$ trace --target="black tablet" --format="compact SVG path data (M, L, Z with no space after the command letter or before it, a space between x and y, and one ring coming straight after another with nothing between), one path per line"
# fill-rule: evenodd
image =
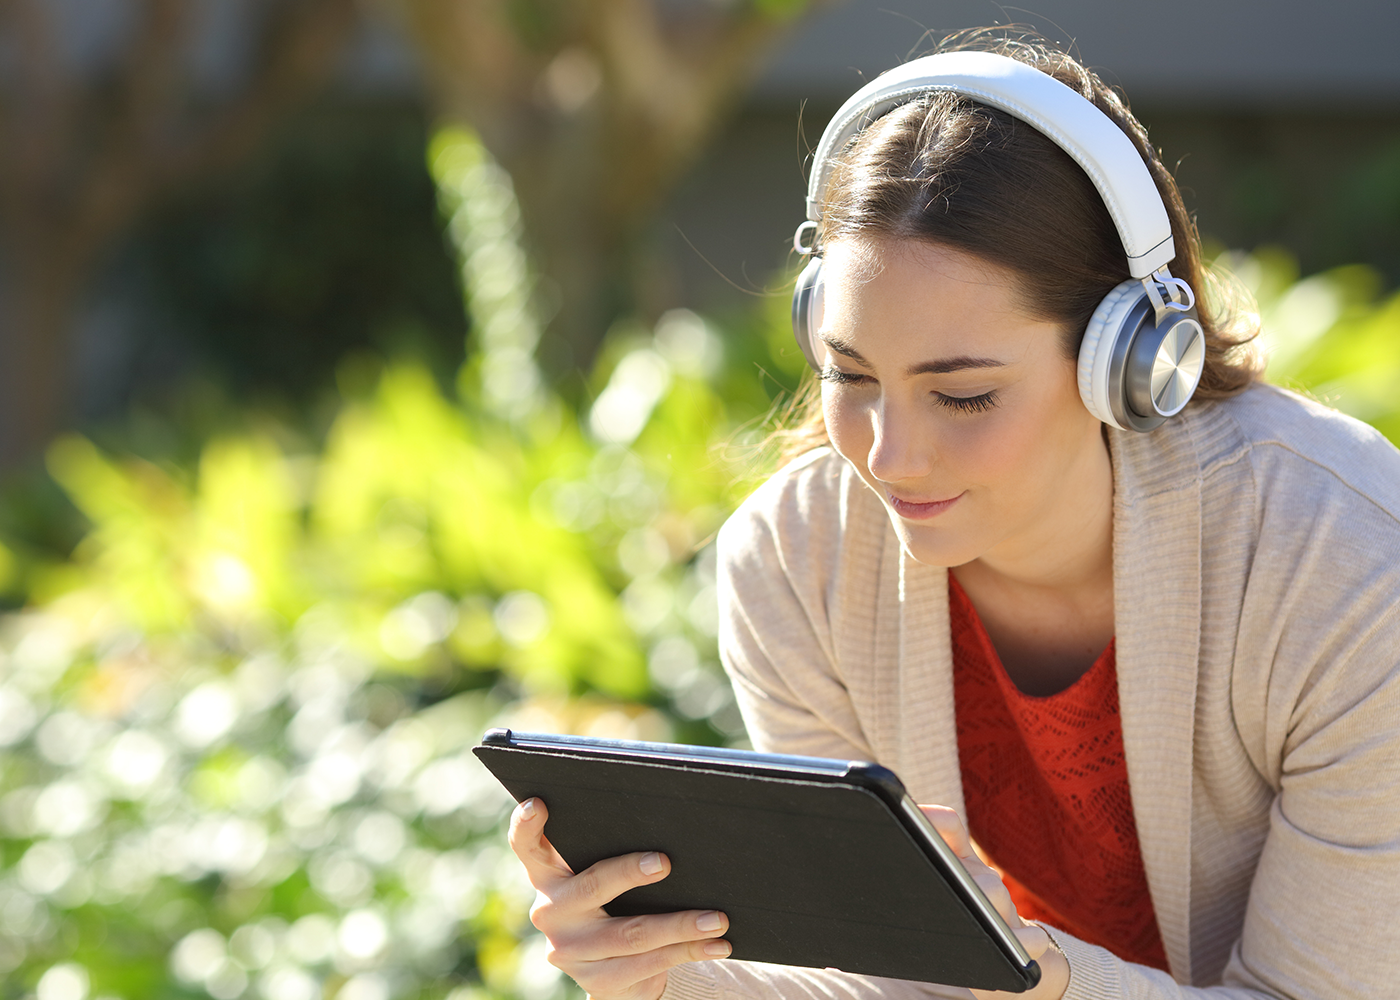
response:
M538 796L548 807L547 837L576 873L600 860L637 851L661 850L671 859L671 874L662 881L625 892L605 908L615 916L697 909L719 909L729 916L733 959L812 967L956 986L1022 992L1038 983L1040 970L891 771L876 764L713 748L492 730L473 751L518 801Z

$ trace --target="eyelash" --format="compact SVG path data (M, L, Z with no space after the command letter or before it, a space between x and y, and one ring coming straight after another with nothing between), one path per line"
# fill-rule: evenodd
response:
M997 393L993 390L979 395L968 397L959 397L938 393L933 393L939 405L964 413L982 413L998 405ZM857 385L870 377L829 367L819 371L816 376L822 381L840 385Z
M991 391L979 395L970 397L955 397L938 394L939 404L966 413L980 413L991 409L998 405L997 395L995 391Z

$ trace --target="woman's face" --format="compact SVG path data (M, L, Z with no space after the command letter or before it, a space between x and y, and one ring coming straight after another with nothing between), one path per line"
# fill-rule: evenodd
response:
M1013 273L954 250L908 240L839 240L827 248L824 261L825 303L820 339L823 410L832 443L884 502L903 546L916 560L936 566L957 566L980 559L989 567L1014 572L1018 565L1044 563L1059 546L1083 544L1076 535L1100 525L1111 505L1111 472L1099 422L1084 408L1077 390L1075 365L1063 355L1063 329L1026 311Z

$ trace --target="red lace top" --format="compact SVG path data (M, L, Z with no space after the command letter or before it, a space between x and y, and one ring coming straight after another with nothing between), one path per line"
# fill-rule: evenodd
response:
M969 830L975 842L1002 874L1021 917L1044 921L1111 951L1122 959L1167 970L1167 963L1146 881L1132 809L1119 712L1115 650L1112 642L1086 674L1064 691L1048 697L1025 696L1010 680L970 601L950 573L949 586L957 736Z

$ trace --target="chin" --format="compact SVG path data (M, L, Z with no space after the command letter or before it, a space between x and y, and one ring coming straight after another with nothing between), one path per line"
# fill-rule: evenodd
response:
M967 539L947 530L913 530L896 515L892 515L892 522L903 549L914 561L934 567L951 568L963 565L976 559L980 553Z

